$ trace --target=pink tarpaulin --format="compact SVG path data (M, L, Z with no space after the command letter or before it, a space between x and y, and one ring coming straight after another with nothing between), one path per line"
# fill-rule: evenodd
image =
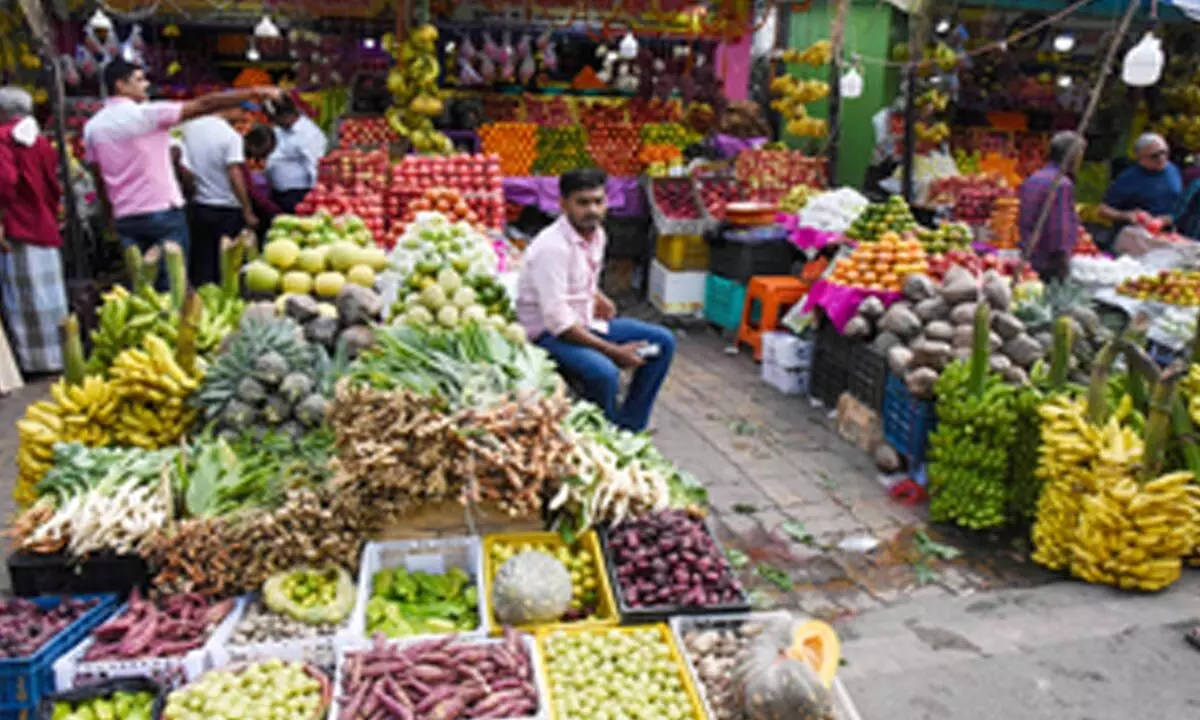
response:
M869 297L878 297L886 307L903 297L901 292L878 291L842 286L824 280L820 280L809 290L803 312L811 312L817 307L821 308L840 334L844 331L845 325L853 318L862 302Z
M840 233L824 231L809 227L803 227L799 225L797 216L790 213L779 213L775 219L778 224L788 229L790 241L801 249L808 250L819 250L832 243L842 242L843 237Z
M561 212L559 193L559 181L557 177L505 177L503 181L504 196L506 201L526 206L535 206L547 214L557 214ZM637 178L629 177L609 177L607 186L610 216L633 217L643 216L648 213L644 195Z

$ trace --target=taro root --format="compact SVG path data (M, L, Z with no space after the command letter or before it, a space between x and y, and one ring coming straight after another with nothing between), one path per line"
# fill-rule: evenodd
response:
M339 320L345 326L365 325L376 320L382 316L384 305L382 297L372 290L353 283L345 283L339 292L336 299Z
M920 318L916 315L908 304L901 302L891 306L884 315L879 324L880 330L890 332L903 339L907 340L913 338L921 331L922 325Z
M883 353L887 353L892 348L903 343L902 339L893 333L885 331L879 334L872 343L873 348Z
M993 314L991 322L992 328L1005 340L1011 339L1025 330L1024 324L1018 318L1011 314L1006 312L998 312Z
M948 319L950 312L950 306L945 299L939 296L920 301L915 307L915 312L923 321L928 322Z
M913 302L919 302L934 296L936 292L936 288L932 280L924 274L917 273L908 275L905 279L903 286L903 293L906 299Z
M954 305L950 312L949 321L956 326L973 326L977 303L975 302L966 302Z
M881 317L884 313L886 309L879 297L871 296L863 300L858 309L858 314L869 320L875 320Z
M287 297L284 306L285 314L300 324L304 324L317 317L320 313L319 303L315 299L308 295L291 295Z
M982 294L992 309L1001 312L1007 312L1011 304L1011 289L1008 281L993 270L989 270L982 276Z
M894 375L903 376L913 359L913 351L902 345L898 345L891 348L888 352L888 360L889 368Z
M870 334L871 326L869 322L862 316L855 316L846 324L843 330L843 336L848 338L855 339L865 338Z
M951 305L958 305L962 303L975 302L979 296L979 288L977 278L962 267L955 265L947 272L940 293L943 298Z
M1001 349L1002 353L1007 356L1015 363L1023 368L1028 368L1043 356L1043 350L1036 340L1026 334L1022 333L1005 343Z
M934 387L938 378L938 374L936 370L927 367L923 367L910 371L906 377L906 385L909 391L916 397L922 399L928 399L933 397Z
M954 329L948 322L940 321L933 321L926 326L924 332L925 336L929 339L949 343L953 339L954 333Z

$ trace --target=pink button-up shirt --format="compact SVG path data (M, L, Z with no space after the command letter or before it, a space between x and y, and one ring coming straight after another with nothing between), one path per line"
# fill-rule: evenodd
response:
M135 102L129 98L115 97L109 99L101 110L87 122L84 128L85 153L88 160L99 166L115 219L184 207L184 200L171 163L169 129L180 121L183 102Z
M582 237L563 215L538 235L528 248L522 260L516 307L517 317L531 339L535 339L545 332L557 336L575 325L590 327L594 317L594 302L605 252L606 236L601 227L590 240Z

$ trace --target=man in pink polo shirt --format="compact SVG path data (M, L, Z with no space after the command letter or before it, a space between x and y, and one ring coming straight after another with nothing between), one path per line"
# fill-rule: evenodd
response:
M256 88L209 95L186 102L148 101L149 83L142 68L118 58L110 62L103 71L109 98L105 105L84 127L85 156L97 169L98 187L123 246L136 245L144 251L167 240L179 242L187 256L189 236L183 196L175 176L170 150L169 128L187 120L237 107L245 101L266 98L276 100L281 96L277 88ZM160 286L167 280L160 275Z
M607 212L607 179L603 171L587 169L570 171L560 178L562 216L534 239L523 257L518 289L517 315L532 341L547 350L567 376L580 381L585 398L599 405L612 422L631 431L642 431L647 427L654 402L668 371L676 348L673 334L663 327L616 316L616 306L598 287L604 261L606 237L602 224ZM636 371L623 404L617 404L621 369Z

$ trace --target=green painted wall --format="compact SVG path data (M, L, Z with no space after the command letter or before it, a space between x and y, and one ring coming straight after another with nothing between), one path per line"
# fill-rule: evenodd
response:
M864 92L860 98L843 101L836 183L860 187L874 148L874 135L871 119L876 112L894 99L898 84L898 73L875 63L864 64ZM854 0L847 19L845 42L847 53L857 53L865 58L882 59L889 56L894 30L903 38L904 16L889 5L871 0ZM823 0L815 0L810 10L802 13L793 10L789 22L789 47L802 50L816 41L829 38L833 3ZM784 135L789 145L815 152L822 151L827 143ZM829 81L828 69L793 68L793 73L800 78L817 78ZM808 106L813 117L827 117L827 101Z

